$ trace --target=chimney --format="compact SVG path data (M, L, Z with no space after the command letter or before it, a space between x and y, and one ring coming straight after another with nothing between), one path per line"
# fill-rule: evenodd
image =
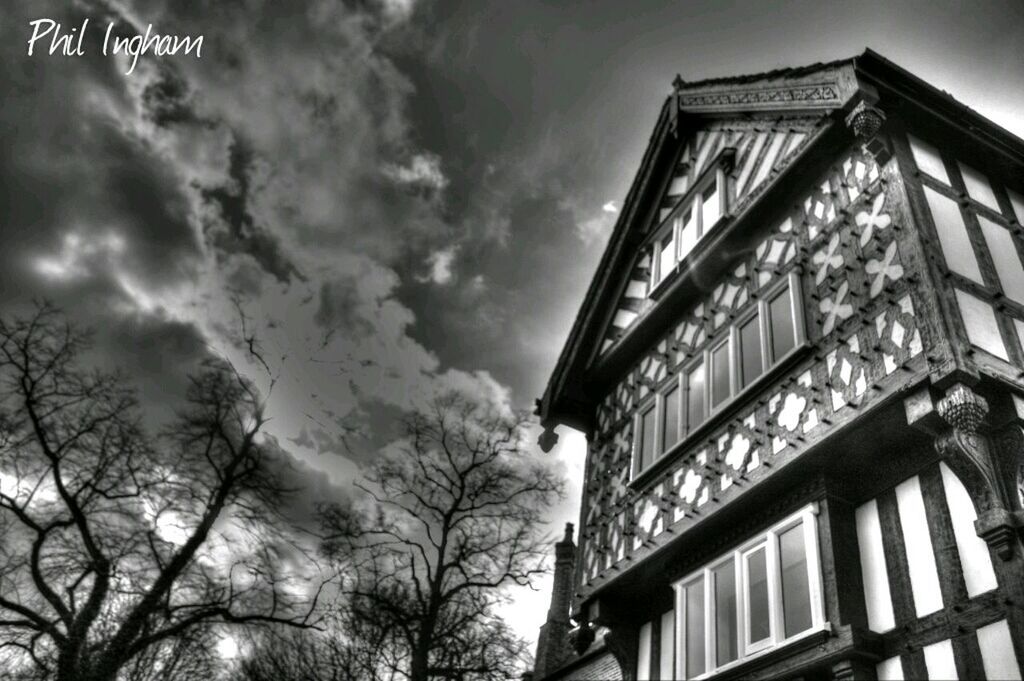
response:
M554 581L547 621L541 627L538 642L534 674L535 681L543 681L546 675L554 671L568 661L573 653L566 636L571 628L570 613L576 546L573 541L574 528L572 523L566 523L564 539L555 544L555 556Z

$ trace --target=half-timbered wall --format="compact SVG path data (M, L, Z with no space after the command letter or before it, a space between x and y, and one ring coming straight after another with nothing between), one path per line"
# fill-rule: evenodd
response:
M668 218L696 181L724 149L736 149L736 158L726 186L727 205L732 213L740 210L762 192L772 179L794 159L821 127L821 117L783 117L740 121L734 120L712 122L682 145L679 157L669 178L649 229L655 229ZM650 287L652 262L649 252L638 253L621 297L601 345L602 353L612 346L650 305L647 295Z
M988 546L975 532L976 507L964 485L945 463L936 463L855 509L855 523L868 627L882 636L883 659L877 666L878 679L1021 679L1019 662L1024 656L1014 645L1001 603L999 584ZM949 619L948 612L956 613L955 622Z
M1020 369L1024 367L1024 229L1024 195L1009 187L1003 178L990 176L980 165L972 165L925 139L909 134L908 169L914 176L908 186L920 213L919 226L923 244L935 268L938 293L947 300L946 310L956 343L970 349L965 360L969 370L980 370L1023 386Z
M678 324L643 355L599 405L588 460L582 511L581 558L577 567L579 599L621 570L629 558L633 563L710 514L740 493L879 399L923 375L926 328L919 317L920 302L912 284L921 255L909 224L902 182L891 163L883 172L865 152L851 151L815 183L802 200L777 219L774 231L736 261L729 276L688 310L681 310ZM667 452L636 480L632 479L636 415L675 377L681 366L721 338L767 288L795 272L801 285L807 341L801 354L739 395Z

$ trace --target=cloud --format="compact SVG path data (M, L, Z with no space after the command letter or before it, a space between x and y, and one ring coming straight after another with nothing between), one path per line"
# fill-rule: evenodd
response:
M425 263L429 267L429 272L424 276L417 277L418 281L425 282L432 282L439 285L451 284L454 279L454 274L452 270L452 265L458 250L458 246L451 246L433 252L428 256Z
M444 189L448 184L448 180L442 172L440 164L440 158L433 154L427 153L418 153L411 158L408 164L403 166L391 163L385 165L382 170L383 174L390 179L399 184L423 187L439 191Z

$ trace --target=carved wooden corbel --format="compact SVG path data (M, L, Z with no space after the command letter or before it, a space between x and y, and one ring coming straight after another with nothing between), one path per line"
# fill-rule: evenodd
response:
M937 414L951 429L939 434L935 441L936 449L943 459L964 483L974 498L979 513L975 525L976 531L1004 561L1013 556L1016 532L1016 517L1011 511L1015 505L1007 498L998 444L981 430L989 411L989 405L985 399L963 384L957 383L935 404Z
M854 107L846 117L846 125L864 147L865 151L871 155L879 166L883 166L891 157L891 151L886 139L879 133L886 119L884 112L880 109L864 100L862 100Z

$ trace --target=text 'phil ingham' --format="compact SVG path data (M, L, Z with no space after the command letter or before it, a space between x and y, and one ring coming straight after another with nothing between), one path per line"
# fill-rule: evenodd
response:
M189 36L163 35L152 32L152 24L148 24L144 34L121 37L111 34L116 22L112 22L107 25L102 44L102 55L124 54L132 60L125 75L130 75L135 69L140 56L150 54L155 56L190 55L201 58L203 36ZM88 29L89 18L84 19L80 28L76 27L67 32L62 32L61 24L49 18L42 18L29 22L33 32L28 41L28 56L33 56L37 41L49 36L49 55L72 56L82 56L86 53L83 48L84 37Z

